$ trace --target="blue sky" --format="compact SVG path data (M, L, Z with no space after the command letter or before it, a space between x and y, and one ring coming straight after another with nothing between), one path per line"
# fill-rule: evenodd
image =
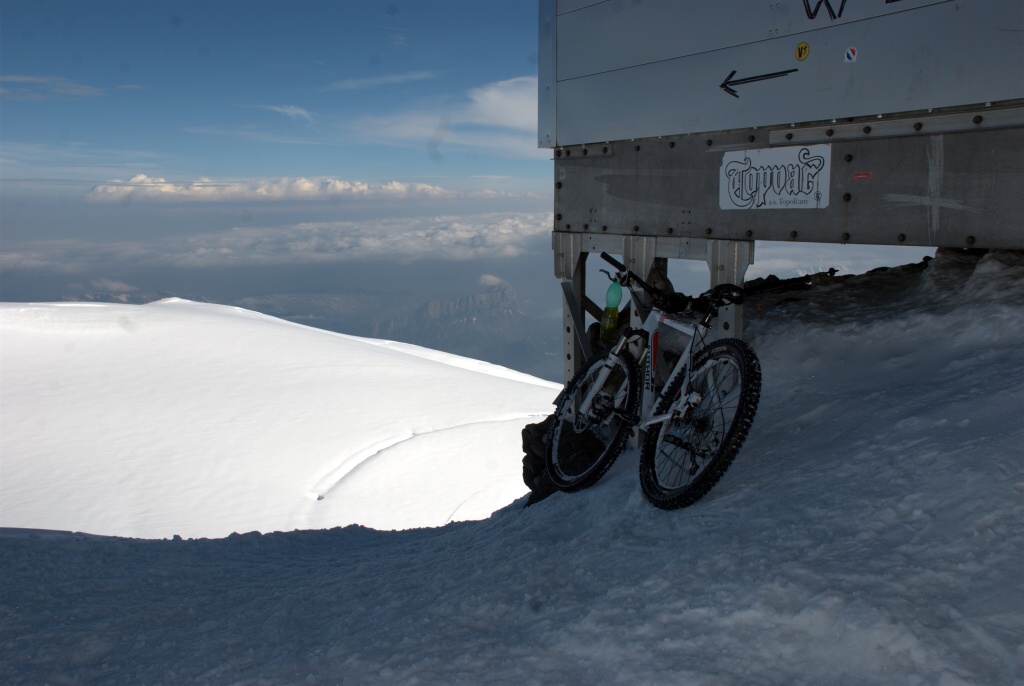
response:
M2 57L4 180L39 179L57 186L69 180L95 184L141 176L180 183L324 177L369 183L416 182L452 189L540 189L548 156L535 149L536 4L534 0L399 2L352 0L139 2L3 0Z

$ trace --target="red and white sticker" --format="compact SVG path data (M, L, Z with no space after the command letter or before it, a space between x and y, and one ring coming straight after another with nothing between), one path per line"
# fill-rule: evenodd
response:
M858 51L856 47L849 47L845 53L845 62L849 63L856 62L857 60Z

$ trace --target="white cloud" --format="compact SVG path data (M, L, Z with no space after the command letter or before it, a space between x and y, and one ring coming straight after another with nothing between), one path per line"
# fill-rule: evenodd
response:
M180 257L195 266L230 256L249 262L326 262L383 258L404 261L426 258L460 260L485 257L516 257L524 253L538 236L548 236L552 220L549 213L487 213L476 215L424 217L379 220L366 222L313 222L273 228L236 228L229 233L187 238L187 252Z
M537 150L536 137L537 115L537 77L527 76L500 81L469 90L461 102L441 108L420 109L363 118L349 123L349 128L361 139L370 138L379 142L412 147L423 147L437 162L446 148L479 151L526 159L545 159L551 156L549 150Z
M88 199L99 202L168 201L230 201L327 200L348 197L375 198L439 198L454 197L454 192L435 185L393 181L375 184L331 178L286 178L239 181L221 181L205 178L184 182L172 182L162 178L138 174L127 180L113 180L93 187L87 194Z
M359 90L418 81L435 79L438 75L429 71L415 71L401 74L395 74L359 79L345 79L336 81L324 87L323 91L333 91L340 90L344 91Z
M0 75L0 95L7 98L23 100L42 100L60 97L94 97L102 95L106 92L104 89L75 82L62 77L46 76L6 75Z
M311 123L313 122L313 115L306 109L291 105L283 106L268 106L254 106L258 108L278 113L294 119L301 119Z
M490 274L483 274L479 277L478 282L480 285L489 287L498 286L504 283L503 279L497 276Z
M456 122L507 128L535 133L537 126L537 94L538 82L536 77L529 76L515 78L494 83L470 90L468 96L472 103L463 110Z

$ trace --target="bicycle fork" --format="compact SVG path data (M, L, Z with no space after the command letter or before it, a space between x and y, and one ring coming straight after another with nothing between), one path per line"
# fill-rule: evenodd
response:
M611 351L591 387L576 410L577 415L589 416L596 400L608 381L613 369L620 360L620 356L627 342L627 336L622 336ZM611 396L613 402L610 413L631 424L635 424L639 421L639 417L629 416L615 405L615 400L629 382L628 377L624 377L622 383Z

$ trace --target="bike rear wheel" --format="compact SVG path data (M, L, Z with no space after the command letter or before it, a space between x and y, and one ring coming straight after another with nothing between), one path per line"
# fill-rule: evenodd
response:
M705 495L719 480L731 464L746 438L758 406L761 383L760 363L750 346L737 339L722 339L712 343L694 355L692 365L691 386L683 391L684 374L680 376L654 411L654 416L672 413L671 418L649 429L641 452L640 479L644 494L651 503L663 509L676 509L689 506ZM686 402L693 392L699 394L699 402L686 413Z
M556 409L545 463L552 482L559 490L570 492L581 490L594 484L604 475L623 449L632 427L640 400L640 390L635 364L631 356L624 350L614 357L607 352L591 359L577 373L569 383ZM585 414L579 411L588 395L592 395L591 406ZM594 389L606 367L609 373L600 388Z

